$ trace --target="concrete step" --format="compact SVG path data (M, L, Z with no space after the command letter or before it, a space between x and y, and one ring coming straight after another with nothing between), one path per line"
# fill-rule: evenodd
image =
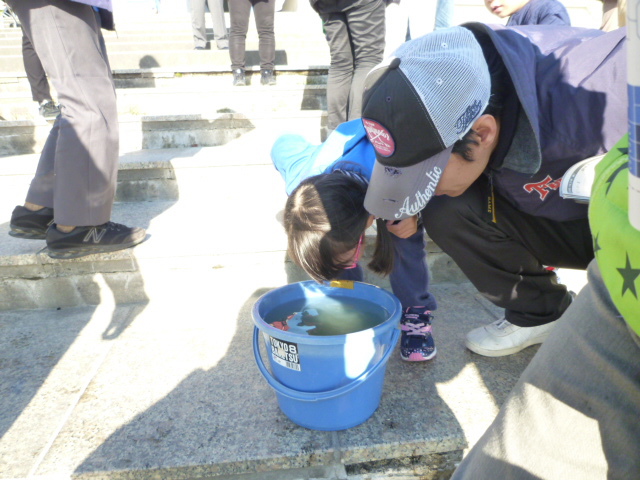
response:
M194 51L190 19L185 16L174 20L158 20L151 18L146 22L137 24L126 23L119 25L117 32L104 32L110 64L113 69L185 66L205 68L212 65L223 65L230 70L229 50L217 50L213 42L211 51ZM322 30L321 21L314 11L312 15L304 14L300 15L295 12L277 12L275 17L276 47L276 66L317 64L328 65L329 59L328 49ZM0 35L0 59L4 72L19 72L24 70L21 52L21 33L9 28L9 32L4 38ZM257 30L252 26L247 33L246 44L246 58L247 66L259 65ZM213 40L213 32L211 27L208 31L209 41ZM230 24L227 13L227 25ZM209 14L206 21L210 22Z
M191 47L183 49L157 50L148 50L138 45L138 50L108 52L109 60L112 69L125 69L159 67L184 66L205 68L214 65L223 65L230 69L230 60L228 50L215 50L196 51ZM276 68L290 65L294 66L314 64L319 65L328 65L330 56L326 45L317 44L312 48L303 50L283 45L277 45L275 60ZM20 71L24 69L23 62L21 54L3 55L1 61L5 71ZM246 65L252 67L260 64L257 46L248 42L245 59Z
M229 268L178 270L149 277L141 286L150 298L140 304L116 305L109 277L97 273L86 288L101 292L101 303L95 306L0 313L0 412L0 478L62 478L118 480L131 479L299 480L388 478L390 465L406 465L411 480L448 478L466 448L475 443L538 348L534 346L508 358L483 358L464 349L464 333L494 319L499 314L467 284L434 286L440 304L433 327L438 349L438 358L425 364L402 362L396 350L388 361L381 404L375 414L360 426L340 432L313 431L297 426L281 413L275 395L257 371L251 348L252 325L251 308L260 295L289 281L282 269L258 264Z
M120 132L120 153L129 152L142 149L173 148L223 145L240 136L259 128L264 127L267 131L288 129L297 126L297 132L318 136L326 122L326 112L317 110L282 112L268 110L257 113L218 113L214 112L188 115L139 115L127 114L119 116ZM0 156L9 156L40 152L48 136L52 122L41 118L34 120L0 122Z
M326 110L326 75L322 75L323 71L307 72L276 72L277 85L265 87L260 84L260 73L258 71L247 74L248 87L233 87L231 72L218 73L212 72L205 75L186 77L172 72L172 79L166 78L161 82L152 77L128 77L125 81L148 86L135 88L117 88L118 111L120 115L194 115L202 113L237 112L295 112L313 110ZM14 92L0 92L0 117L7 121L22 120L39 120L38 106L32 99L30 91L25 90ZM154 85L160 82L167 86Z
M0 223L0 283L7 294L0 300L0 310L95 304L100 302L99 293L85 286L93 275L100 273L108 278L118 304L144 301L144 291L134 287L144 282L146 269L220 268L240 265L265 264L287 271L290 278L305 279L309 278L286 258L286 236L281 225L282 211L286 198L282 179L270 162L269 151L276 134L261 129L220 147L136 151L121 157L114 222L146 227L150 238L138 247L107 255L97 255L62 261L48 258L43 241L18 239L8 236L10 216L14 206L23 201L37 162L37 155L6 157L0 163ZM451 260L434 243L428 242L434 282L459 282L467 280ZM373 228L368 231L369 240L365 253L365 262L372 254L375 232ZM369 274L366 281L388 287L388 280Z
M108 278L118 304L145 301L145 291L135 287L145 282L146 271L162 269L169 271L196 268L224 268L242 265L265 264L287 272L288 278L307 279L306 275L288 260L286 253L286 238L282 225L282 209L286 199L283 182L271 163L269 150L279 132L255 131L219 147L148 150L129 153L121 157L113 220L124 224L141 226L147 229L150 238L138 247L106 255L95 255L73 260L55 260L47 257L43 241L18 239L8 236L10 216L14 206L24 199L38 159L37 155L6 157L0 162L0 253L0 284L6 294L0 300L0 310L92 305L100 302L99 292L85 286L92 276L99 273ZM434 243L427 238L428 259L434 284L467 282L466 278L451 259ZM584 275L562 271L562 281L578 292L584 283ZM375 230L368 229L364 260L365 265L373 252ZM367 272L367 281L389 289L388 280Z

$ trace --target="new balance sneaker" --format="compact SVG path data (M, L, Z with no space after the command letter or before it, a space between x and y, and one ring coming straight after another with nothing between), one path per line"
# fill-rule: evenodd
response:
M275 78L273 70L269 69L263 69L265 70L261 70L261 84L264 85L275 85L276 83L276 78Z
M480 327L469 332L466 336L466 345L468 349L476 353L484 356L493 357L505 356L514 354L530 346L544 342L555 325L555 322L535 327L519 327L502 318L486 326Z
M434 358L436 354L436 348L433 340L431 322L433 318L430 311L423 307L409 307L404 313L400 323L401 329L401 358L406 361L425 361Z
M246 78L245 71L242 69L234 69L232 73L233 73L233 85L236 86L245 86L246 84Z
M39 108L39 112L41 116L42 116L46 119L52 119L57 117L60 113L60 107L51 100L47 100L49 101L44 101L40 104Z
M36 211L29 210L23 206L16 206L13 210L10 222L10 228L9 235L19 238L30 239L45 239L47 229L53 222L53 209L46 207Z
M131 247L140 243L145 239L146 233L145 229L134 227L130 227L112 222L97 226L80 226L68 233L63 233L56 228L56 224L52 224L47 231L46 238L49 256L53 258L62 259L76 258L92 254L112 252Z

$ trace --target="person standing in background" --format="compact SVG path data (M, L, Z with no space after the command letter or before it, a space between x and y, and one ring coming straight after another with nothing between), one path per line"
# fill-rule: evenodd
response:
M436 29L447 28L453 25L453 15L454 5L453 0L386 0L387 8L385 13L386 19L385 57L389 55L400 45L406 41L417 38Z
M558 0L485 0L485 4L488 10L495 15L501 18L508 18L506 26L529 25L563 25L570 26L571 24L568 13L564 5Z
M231 25L230 34L230 55L234 86L246 86L245 62L246 46L246 38L251 11L253 9L259 41L259 49L261 80L261 85L275 85L276 81L274 73L275 59L275 33L274 29L276 0L229 0L230 21Z
M610 31L622 27L626 25L626 0L603 0L602 17L602 23L599 30Z
M47 77L43 67L28 37L23 30L22 41L22 53L25 70L32 94L32 99L39 104L39 114L46 119L54 119L60 112L60 107L53 101Z
M213 23L213 32L216 45L219 50L224 50L229 48L229 42L224 13L223 0L191 0L190 2L193 33L195 50L206 50L210 49L210 45L207 40L205 14L205 2L209 9Z
M327 85L327 134L329 134L345 121L359 118L361 114L363 88L365 79L370 70L382 60L385 46L385 0L310 0L311 6L321 17L324 31L329 46L331 59Z

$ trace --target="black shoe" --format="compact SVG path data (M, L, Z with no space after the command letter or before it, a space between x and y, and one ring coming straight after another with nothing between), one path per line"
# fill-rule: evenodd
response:
M56 105L53 101L49 100L40 104L39 111L40 115L46 119L50 119L55 118L60 114L60 109L59 105Z
M145 229L134 227L130 227L112 222L97 226L80 226L68 233L63 233L56 228L56 224L52 224L47 231L46 236L48 254L51 258L64 259L76 258L92 254L111 252L131 247L140 243L145 239L146 233Z
M233 71L233 85L236 86L245 86L246 84L246 80L245 71L242 69L236 69L234 70Z
M264 69L266 70L261 70L261 84L264 85L275 85L276 81L273 70L269 69Z
M53 209L46 207L36 211L32 211L22 206L16 206L12 214L10 222L10 228L9 235L19 238L30 239L45 239L47 229L53 222Z

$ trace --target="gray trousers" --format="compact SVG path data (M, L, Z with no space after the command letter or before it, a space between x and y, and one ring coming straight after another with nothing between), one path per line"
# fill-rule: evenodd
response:
M558 322L551 336L546 340L524 372L493 423L464 459L451 480L532 480L536 479L623 480L640 479L640 339L629 328L614 306L603 283L596 262L592 260L588 272L588 284Z
M333 131L340 123L361 117L362 99L365 79L370 70L382 61L385 47L385 0L372 0L367 2L361 2L340 12L320 13L330 52L331 61L329 70L327 86L327 100L328 130Z
M246 63L246 40L251 12L252 8L258 36L260 66L261 70L274 70L276 49L274 25L275 17L275 0L229 0L230 21L231 25L230 32L230 57L232 70L245 69Z
M40 103L46 100L52 101L49 84L43 67L27 35L23 33L22 40L22 53L25 70L30 86L33 100Z
M18 17L58 95L61 111L54 124L41 154L39 163L26 198L28 202L54 208L54 222L61 225L84 226L100 225L110 220L116 185L119 150L119 135L115 88L100 27L94 11L91 6L66 0L7 0Z
M194 42L194 47L206 47L207 43L205 12L205 2L208 7L212 18L214 39L218 48L224 48L228 47L228 37L223 5L223 0L190 0L192 25Z

